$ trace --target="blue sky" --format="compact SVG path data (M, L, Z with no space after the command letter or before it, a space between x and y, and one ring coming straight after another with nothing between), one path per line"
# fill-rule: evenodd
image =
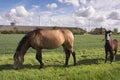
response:
M119 31L120 31L119 25L120 27L120 0L81 0L0 0L0 25L9 25L11 21L12 22L15 21L16 23L16 25L35 25L53 26L57 26L76 27L80 27L86 29L92 29L97 27L101 27L101 26L106 28L109 29L119 28Z
M21 6L21 5L25 7L25 8L29 10L34 6L32 5L36 5L39 6L41 10L47 10L46 5L49 4L55 3L58 5L56 6L60 6L57 8L62 8L63 6L63 8L67 7L67 8L72 6L68 6L65 4L60 3L58 0L0 0L0 10L6 11L11 9L12 8L19 6Z

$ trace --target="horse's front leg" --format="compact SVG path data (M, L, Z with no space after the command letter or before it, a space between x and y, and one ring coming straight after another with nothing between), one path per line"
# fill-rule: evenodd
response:
M113 62L113 58L114 56L112 50L110 50L110 62L112 63Z
M44 67L44 63L42 61L42 50L37 50L36 57L36 58L39 62L40 64L40 68L43 68Z
M105 64L107 61L108 51L106 49L105 52Z

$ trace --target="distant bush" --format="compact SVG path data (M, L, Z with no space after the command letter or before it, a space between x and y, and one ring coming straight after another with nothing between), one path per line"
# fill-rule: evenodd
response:
M80 35L84 34L88 31L86 31L80 28L75 28L70 30L74 33L72 34Z
M0 32L2 33L0 34L25 34L29 32L30 31L21 31L15 30L17 31L11 30L4 30Z
M114 28L114 34L117 34L118 32L118 28Z
M25 34L29 32L30 31L21 31L17 29L19 28L15 27L11 30L4 30L0 31L1 34ZM69 28L69 30L71 30L73 34L80 35L85 34L87 31L83 29L79 28ZM53 29L59 29L59 27L55 26L54 25Z
M14 32L12 31L5 30L1 31L1 34L10 34Z
M54 26L53 29L60 29L56 26Z

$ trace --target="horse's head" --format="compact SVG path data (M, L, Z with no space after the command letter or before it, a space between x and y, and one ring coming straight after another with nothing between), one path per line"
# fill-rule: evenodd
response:
M105 30L105 33L109 33L109 34L113 31L109 30Z
M20 51L16 51L14 55L14 59L13 57L14 61L14 69L17 69L15 70L19 69L22 64L23 64L24 60L23 56L19 53L22 53Z
M110 36L112 31L110 30L106 31L108 30L105 30L105 38L106 40L110 40Z
M22 64L23 64L24 60L24 56L26 52L30 46L30 44L28 42L28 36L24 36L20 42L19 43L13 58L14 60L14 69L19 69Z

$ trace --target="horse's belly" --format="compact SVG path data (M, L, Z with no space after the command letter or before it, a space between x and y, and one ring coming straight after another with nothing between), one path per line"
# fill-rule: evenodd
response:
M42 47L44 49L54 49L57 48L61 46L61 44L58 45L55 45L53 44L53 45L47 45ZM53 45L54 45L54 46Z
M52 37L46 37L44 38L42 44L43 42L42 48L47 49L53 49L59 47L63 44L65 40L63 36L59 37L60 36L55 37L57 36L52 35Z
M60 47L64 42L65 41L47 41L47 43L46 41L42 47L44 49L52 49Z

